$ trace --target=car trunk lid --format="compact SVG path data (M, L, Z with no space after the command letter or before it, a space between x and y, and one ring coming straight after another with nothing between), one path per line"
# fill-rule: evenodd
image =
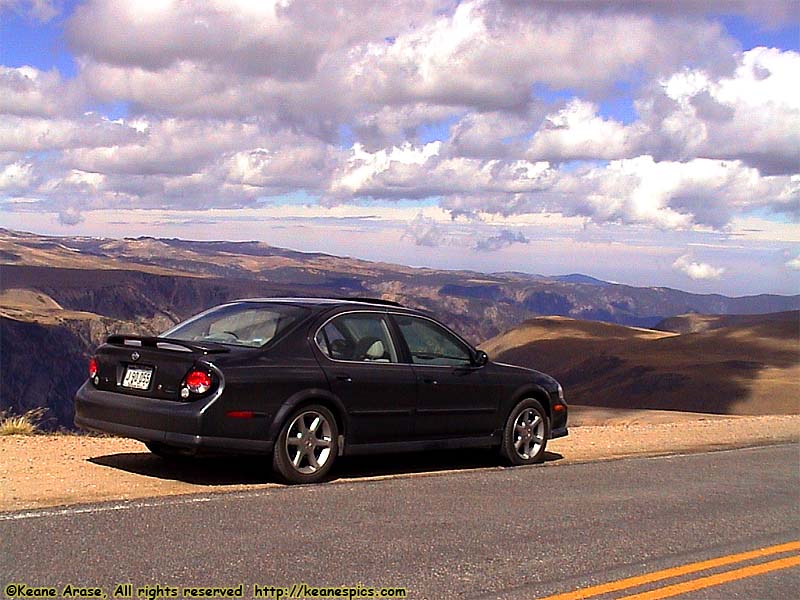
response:
M96 388L144 397L181 401L187 401L180 394L181 385L188 373L195 367L199 361L212 355L231 352L227 346L211 342L178 340L167 338L127 335L113 335L108 337L106 343L98 349L95 355L98 368Z

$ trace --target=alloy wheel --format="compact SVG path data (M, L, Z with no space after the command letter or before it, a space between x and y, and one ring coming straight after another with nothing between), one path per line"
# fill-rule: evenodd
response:
M289 462L296 471L303 474L310 474L315 473L324 467L331 458L331 451L333 434L331 425L325 416L313 410L309 410L300 414L293 420L288 429L285 449Z
M514 423L514 440L513 445L518 456L524 460L528 460L532 457L537 455L544 442L545 428L545 422L534 408L526 408L520 412Z

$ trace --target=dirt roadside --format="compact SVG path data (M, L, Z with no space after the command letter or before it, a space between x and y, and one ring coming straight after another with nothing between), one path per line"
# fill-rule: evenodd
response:
M234 458L204 459L178 463L169 463L151 455L141 443L125 439L66 435L0 436L0 512L71 504L185 494L236 491L275 486L263 460ZM787 442L800 442L800 415L729 417L655 411L626 411L611 413L593 410L576 410L569 436L549 442L547 466L625 457L680 453ZM498 461L488 452L450 453L425 455L397 455L396 461L342 460L338 481L349 481L380 477L402 477L470 468L498 468Z

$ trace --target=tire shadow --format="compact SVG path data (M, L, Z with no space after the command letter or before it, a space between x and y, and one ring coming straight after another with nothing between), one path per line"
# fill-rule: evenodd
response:
M112 454L89 458L90 463L134 474L166 480L179 481L195 485L216 486L275 483L276 479L270 469L269 457L253 456L217 456L165 459L148 452ZM473 469L500 468L505 466L495 451L480 449L468 449L347 457L338 458L327 481L343 479L357 481L362 478L389 476L398 476L449 471L468 471ZM545 462L554 462L562 459L563 455L552 452L545 452Z

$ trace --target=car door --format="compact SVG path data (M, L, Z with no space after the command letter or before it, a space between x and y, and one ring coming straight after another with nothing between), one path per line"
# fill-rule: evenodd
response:
M394 313L392 318L402 337L410 358L417 379L418 391L414 434L417 439L433 439L447 437L465 437L492 434L495 424L495 414L498 409L497 400L487 383L483 370L473 364L473 352L466 344L451 332L433 320L422 317Z
M392 336L387 314L376 311L353 311L340 314L326 321L316 332L314 341L321 355L320 362L328 380L331 389L344 403L348 416L349 429L347 433L347 444L375 443L405 441L411 439L413 428L413 413L416 401L416 376L410 364L400 362L397 344Z

